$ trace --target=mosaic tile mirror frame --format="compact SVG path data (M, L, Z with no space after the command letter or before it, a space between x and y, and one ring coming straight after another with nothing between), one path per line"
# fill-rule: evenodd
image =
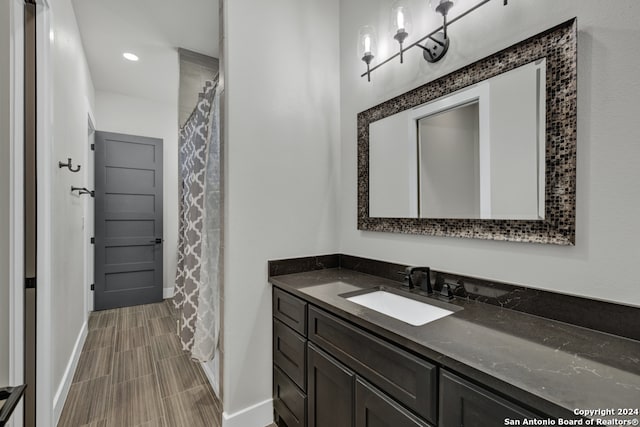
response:
M358 114L358 230L415 234L563 245L575 245L577 105L577 21L575 18L442 77L371 108ZM371 123L403 111L411 109L456 91L546 57L546 108L545 215L543 220L432 219L422 218L381 218L369 216L369 127Z

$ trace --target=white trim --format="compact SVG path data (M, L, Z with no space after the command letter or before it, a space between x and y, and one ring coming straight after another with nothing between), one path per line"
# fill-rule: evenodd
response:
M481 219L492 219L492 197L491 174L491 106L490 101L491 93L489 84L480 84L479 89L479 162L480 188L480 215Z
M53 388L52 334L51 330L52 308L52 241L53 224L50 214L38 214L37 219L38 239L37 252L38 291L37 296L37 339L36 368L37 372L36 395L36 424L41 427L54 426L52 398ZM53 118L51 77L53 73L51 61L50 33L52 16L48 0L39 0L36 10L37 88L38 97L37 110L37 162L38 166L37 183L37 200L38 212L52 213L52 201L53 163L51 125Z
M538 84L537 91L538 115L538 124L537 128L538 136L537 140L538 148L538 219L545 220L546 202L546 149L546 69L546 57L536 63Z
M409 136L409 141L417 141L420 150L419 136L417 129L417 123L420 119L452 109L474 101L478 101L479 111L479 154L480 212L480 218L491 218L491 172L490 121L490 89L489 82L482 82L415 108L408 114ZM420 197L420 213L424 212L423 201Z
M273 423L273 399L269 399L262 402L229 415L227 412L223 412L222 427L259 427L266 426Z
M75 344L73 351L53 400L53 425L57 425L59 421L64 405L70 389L71 385L86 338L88 334L88 323L84 322Z
M22 90L15 90L23 87L23 80L24 57L23 42L24 3L19 0L13 0L10 5L11 20L10 65L10 205L10 217L9 302L9 377L10 385L24 384L24 258L23 254L24 240L23 203L24 194L23 177L23 166L24 162L23 149L23 129L24 125L23 108L24 98ZM23 401L20 402L8 426L19 426L23 424Z
M209 362L203 363L201 365L210 384L216 396L220 397L220 390L218 378L219 378L219 363L220 355L217 349L213 360Z
M174 294L174 288L163 288L163 298L166 299L173 298Z
M84 249L84 282L84 321L88 321L89 312L94 311L94 292L90 290L90 285L95 282L94 277L95 266L94 261L94 250L93 246L90 242L90 238L95 235L94 223L95 199L91 197L87 197L84 201L83 206L83 220L82 225L83 229ZM87 140L84 149L84 160L83 164L84 174L84 179L87 188L94 189L94 178L92 175L94 172L94 156L90 146L94 140L96 126L95 117L88 97L85 95L85 107L87 114Z

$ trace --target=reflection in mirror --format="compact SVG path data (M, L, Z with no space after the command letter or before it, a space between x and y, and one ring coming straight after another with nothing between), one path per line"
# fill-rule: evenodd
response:
M546 112L545 100L546 62L544 59L520 67L431 102L372 123L369 129L369 209L371 217L543 220L545 209L545 160Z
M369 148L370 176L370 208L371 216L391 218L418 218L418 183L417 176L418 172L417 151L415 140L409 137L408 117L410 110L370 124L370 139L371 143Z
M482 179L480 175L479 114L479 103L476 99L470 103L428 116L418 120L418 146L420 163L419 178L419 186L420 216L428 218L480 218L480 201Z

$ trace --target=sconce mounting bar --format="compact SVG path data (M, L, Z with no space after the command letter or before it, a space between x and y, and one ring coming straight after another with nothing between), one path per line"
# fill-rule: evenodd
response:
M439 32L444 31L444 25L442 25L430 33L405 48L401 49L401 51L396 53L368 70L368 72L361 74L361 78L367 76L372 72L401 55L412 48L419 45L426 40L431 38ZM478 3L464 12L452 19L447 21L447 27L461 19L487 3L492 0L483 0Z

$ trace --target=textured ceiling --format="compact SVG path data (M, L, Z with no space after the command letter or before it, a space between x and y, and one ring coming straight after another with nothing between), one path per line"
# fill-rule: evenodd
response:
M92 78L96 91L108 91L163 102L177 102L178 90L178 63L177 48L181 47L217 58L219 37L218 0L72 0ZM127 61L122 56L122 52L133 52L141 58L138 62Z

